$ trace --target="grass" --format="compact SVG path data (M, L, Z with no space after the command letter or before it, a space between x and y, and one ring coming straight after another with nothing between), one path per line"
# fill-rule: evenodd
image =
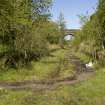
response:
M33 68L31 69L27 69L23 68L22 70L22 68L18 70L12 69L10 69L7 71L0 73L0 80L5 81L17 81L26 80L37 79L35 80L47 78L47 76L49 73L50 71L51 73L51 69L52 71L55 65L53 64L51 64L47 65L40 62L36 62L38 63L35 63Z
M54 90L50 91L40 91L26 90L18 91L6 90L1 88L0 91L0 105L105 105L105 68L95 71L96 73L97 74L88 80L74 85L61 85ZM56 78L53 76L58 76L60 77L58 78L63 78L69 76L73 74L73 69L72 65L61 65L59 66L59 64L58 62L62 59L64 59L65 55L68 51L66 50L58 49L60 50L56 50L51 53L52 56L45 57L43 58L38 62L32 62L32 68L27 68L29 69L23 68L16 70L12 69L8 71L0 71L0 80L5 81L18 81L32 79L45 79ZM80 57L83 61L87 61L88 59L85 55ZM60 70L59 75L57 74L56 70L60 67Z
M0 81L15 81L30 80L35 80L33 79L37 80L50 79L56 77L58 77L58 69L62 68L60 67L58 66L62 66L63 69L60 72L59 78L63 78L67 76L68 76L68 72L70 77L70 75L72 76L73 74L72 69L73 71L72 66L70 67L69 65L69 68L64 68L63 65L60 65L59 62L64 59L65 56L67 52L67 50L62 49L58 49L54 51L51 54L51 56L43 57L40 61L36 62L32 62L31 65L31 66L24 68L20 68L16 70L17 69L11 69L3 71L1 69L0 74Z
M91 60L91 58L85 54L84 53L80 53L79 51L75 53L76 56L81 59L81 61L85 62L86 63L90 62Z
M96 71L96 75L92 78L84 82L82 82L78 84L72 86L68 85L62 85L55 89L56 90L50 91L41 91L37 92L29 90L25 91L13 91L5 90L1 89L0 92L0 105L105 105L105 73L105 69L101 69L103 70Z
M0 105L105 105L105 68L94 72L97 74L88 80L74 85L61 85L59 86L55 89L51 91L42 91L26 90L16 91L8 90L0 88ZM36 79L39 80L45 79L56 78L55 76L59 77L60 78L64 78L69 76L73 74L73 69L72 65L64 64L63 66L62 63L59 67L59 61L64 59L65 55L69 52L66 50L60 49L52 52L50 56L42 58L39 62L32 62L32 68L23 68L16 70L12 69L4 72L5 71L0 71L0 80L3 81L16 81ZM87 61L88 59L85 55L80 57L80 54L79 56L83 61ZM60 69L59 75L57 74L57 70Z

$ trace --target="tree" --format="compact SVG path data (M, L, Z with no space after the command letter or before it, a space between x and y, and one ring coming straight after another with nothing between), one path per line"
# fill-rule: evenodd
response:
M46 49L47 49L46 44L47 42L45 41L46 39L43 34L43 33L39 32L41 31L40 27L43 21L43 23L45 23L49 16L47 14L52 1L50 0L29 0L12 0L6 1L8 0L2 0L4 1L0 1L0 38L1 44L4 48L5 45L8 49L5 50L7 51L2 52L4 58L5 57L6 57L6 61L5 64L11 64L15 65L18 61L21 61L26 63L35 58L36 59L41 57L42 56L47 54L48 53Z
M59 42L60 35L59 26L56 22L51 21L47 21L46 24L44 24L42 29L44 34L45 34L47 41L51 44L58 44Z
M66 25L65 27L65 22L64 17L62 11L59 16L58 25L59 23L60 35L60 44L61 48L64 48L64 41L65 29Z
M97 14L98 20L100 24L101 30L101 38L103 49L105 49L105 1L103 0L99 0L99 2Z
M81 50L92 57L91 58L95 60L96 62L98 59L99 63L101 60L101 62L105 62L105 52L104 54L105 50L105 1L103 0L99 0L99 4L97 8L97 11L92 15L88 21L86 21L82 28L82 30L78 33L80 34L76 36L78 37L76 37L74 42L77 43L75 42L80 42L78 43L79 49L83 49ZM82 20L84 24L84 22L83 20L85 19Z
M84 23L87 23L89 20L89 16L82 15L78 15L79 19L80 19L80 23L82 26L86 24Z

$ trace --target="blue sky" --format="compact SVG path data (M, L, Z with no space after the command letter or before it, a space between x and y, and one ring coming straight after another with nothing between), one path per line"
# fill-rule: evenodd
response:
M79 19L77 15L82 15L80 14L86 15L88 10L88 14L91 15L93 13L94 13L97 3L98 0L54 0L54 1L51 11L52 15L52 19L55 21L57 20L61 11L63 12L66 23L67 28L72 28L70 29L76 28L80 28L80 26Z

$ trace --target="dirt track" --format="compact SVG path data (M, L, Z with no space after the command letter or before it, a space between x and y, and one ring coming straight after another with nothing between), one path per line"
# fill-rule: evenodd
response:
M86 68L84 63L79 60L81 59L74 57L76 56L70 56L69 59L70 63L74 64L75 65L76 73L76 78L72 77L68 78L65 78L61 80L60 79L56 80L56 79L45 81L44 80L42 81L30 80L18 82L5 82L7 81L3 82L1 80L0 84L0 88L3 89L17 90L21 90L30 89L37 91L42 90L50 90L54 89L60 85L72 85L86 80L93 76L94 74L93 70L90 68Z

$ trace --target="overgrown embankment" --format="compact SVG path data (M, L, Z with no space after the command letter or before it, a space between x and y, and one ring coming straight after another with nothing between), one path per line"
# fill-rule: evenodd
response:
M56 63L58 62L59 65L58 65L59 67L49 74L49 77L45 79L39 80L32 79L26 80L25 81L21 80L19 83L18 79L16 82L10 82L6 81L0 82L0 87L3 88L7 89L20 90L28 89L39 90L49 90L54 89L58 86L60 85L64 85L69 84L67 85L74 84L75 84L82 81L86 80L93 75L93 69L91 68L87 68L85 64L86 63L83 63L80 59L75 56L71 54L72 55L60 56L63 57L63 60L61 60L61 57L60 59L61 61L60 62L58 61L53 62L53 63L57 62ZM49 62L48 63L46 60L46 62L42 60L45 64L47 62L47 67ZM74 69L71 68L71 64L72 66ZM59 57L59 56L55 56L58 57ZM45 69L44 67L43 69Z

